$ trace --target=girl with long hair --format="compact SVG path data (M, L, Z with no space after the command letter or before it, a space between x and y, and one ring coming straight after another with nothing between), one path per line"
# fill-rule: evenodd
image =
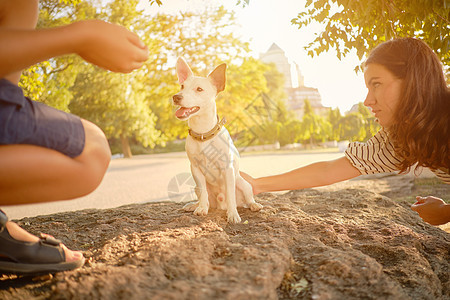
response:
M343 157L335 160L315 163L282 174L254 179L243 172L243 177L252 184L254 195L263 192L308 188L327 185L353 178L363 174L371 174L397 171L402 174L425 166L446 183L450 185L450 128L450 92L446 82L441 62L428 45L416 38L401 38L384 42L371 51L364 65L364 77L368 92L364 104L371 109L382 128L379 132L365 143L357 142L350 143ZM417 196L417 201L411 208L418 212L423 220L433 225L445 224L450 221L450 204L446 204L443 200L432 196L423 197Z

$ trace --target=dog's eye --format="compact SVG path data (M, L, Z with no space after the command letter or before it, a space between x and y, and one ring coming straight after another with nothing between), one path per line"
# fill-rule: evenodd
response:
M184 85L182 83L181 88L182 89L184 89Z
M198 92L202 92L204 90L200 87L198 87L197 90Z

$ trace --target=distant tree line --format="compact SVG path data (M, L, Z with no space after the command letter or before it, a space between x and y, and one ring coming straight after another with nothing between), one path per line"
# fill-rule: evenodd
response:
M343 116L338 108L330 109L327 117L325 117L314 113L309 100L305 99L304 112L301 120L295 117L294 113L288 109L283 101L274 101L266 95L262 94L257 97L262 97L264 105L260 107L256 105L249 105L244 109L251 119L256 120L253 126L251 126L240 136L238 136L237 141L238 146L243 146L255 144L269 144L278 143L282 146L295 143L300 143L307 147L313 147L327 141L366 141L374 135L381 128L378 124L368 108L363 105L363 103L359 103L357 111L349 112Z
M234 13L221 7L198 13L186 13L174 15L158 14L153 16L145 15L138 7L138 0L85 1L69 0L59 1L41 0L38 29L64 25L81 20L95 18L122 25L137 33L149 47L150 57L144 67L129 74L116 74L86 63L76 55L61 56L31 67L25 71L20 83L28 96L52 106L78 115L97 124L104 130L114 151L122 152L128 157L132 155L131 149L139 147L143 149L162 148L167 145L185 138L187 134L186 123L178 121L174 116L175 107L171 103L171 96L179 91L174 65L177 57L182 56L189 62L196 74L205 75L221 62L228 63L226 91L220 94L217 100L218 111L229 120L228 128L238 144L252 143L261 144L277 141L283 144L298 142L313 144L328 140L364 140L378 128L363 105L357 113L341 116L339 110L332 110L328 119L314 114L307 103L305 107L305 114L302 120L295 119L291 112L284 104L286 96L283 90L284 79L274 66L265 64L249 55L248 44L236 36L234 29L236 25ZM268 99L277 105L268 106ZM254 112L260 109L259 118Z

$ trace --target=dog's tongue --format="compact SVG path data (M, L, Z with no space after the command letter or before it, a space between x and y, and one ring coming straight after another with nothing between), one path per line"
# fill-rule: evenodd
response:
M175 113L175 116L179 118L182 118L183 116L189 109L184 107L180 107Z
M181 107L175 112L175 116L178 118L184 118L188 117L191 113L195 112L200 108L196 106L191 108Z

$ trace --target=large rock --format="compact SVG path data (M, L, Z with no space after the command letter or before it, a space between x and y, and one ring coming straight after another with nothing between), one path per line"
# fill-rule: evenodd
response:
M243 222L235 225L227 225L225 211L212 211L204 218L182 211L182 204L164 203L131 205L107 210L88 210L21 219L18 224L32 232L46 232L63 240L69 248L83 250L88 261L82 269L59 274L47 281L32 281L28 278L2 277L0 299L233 299L450 299L450 234L423 222L406 201L395 201L378 193L359 188L291 191L285 194L265 194L257 196L257 201L264 205L264 210L255 213L245 209L239 209Z

